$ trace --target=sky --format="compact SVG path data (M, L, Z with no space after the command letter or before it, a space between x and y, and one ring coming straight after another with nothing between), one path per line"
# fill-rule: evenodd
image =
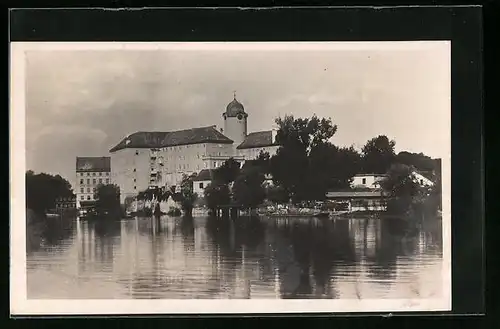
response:
M75 157L80 156L110 156L109 150L127 135L139 131L168 131L212 125L223 126L222 113L236 91L236 98L243 104L248 115L248 132L272 129L276 117L291 114L297 117L330 117L339 129L331 141L338 146L353 146L359 150L367 140L382 134L396 141L396 151L422 152L432 157L448 157L450 134L450 55L448 44L428 42L415 46L384 47L384 43L369 47L313 48L297 45L278 48L271 50L264 47L215 45L198 49L169 47L146 50L123 49L93 50L89 48L56 50L38 48L25 51L25 69L26 169L61 175L73 183L75 174Z

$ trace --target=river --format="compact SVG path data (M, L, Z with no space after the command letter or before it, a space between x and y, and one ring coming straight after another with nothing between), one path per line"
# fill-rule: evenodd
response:
M376 298L419 298L440 297L442 292L442 232L440 219L425 219L409 226L396 219L336 219L266 218L256 219L240 218L235 221L201 217L189 218L173 218L165 216L158 219L140 218L111 222L89 222L70 219L39 225L27 248L27 294L29 299L129 299L238 298L242 299L313 298L347 299Z

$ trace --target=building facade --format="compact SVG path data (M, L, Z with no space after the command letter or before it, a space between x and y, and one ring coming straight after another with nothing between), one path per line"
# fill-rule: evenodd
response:
M94 193L98 185L103 184L112 184L111 167L111 157L76 157L76 187L75 191L76 197L76 207L81 208L81 202L90 201L94 201Z
M197 174L205 170L210 171L220 167L227 159L232 158L243 164L246 160L254 160L261 151L268 152L271 156L275 154L279 147L276 142L276 132L272 130L259 132L247 133L247 120L249 116L245 111L243 105L234 98L227 106L222 115L224 121L222 129L217 129L216 125L166 132L136 132L126 137L110 150L113 165L112 172L113 181L120 187L122 203L126 203L126 198L132 199L136 197L139 192L149 188L179 185L183 176ZM198 190L201 183L206 188L206 182L198 182Z
M377 189L381 187L380 182L388 176L384 174L357 174L352 178L351 187L354 188L364 188Z

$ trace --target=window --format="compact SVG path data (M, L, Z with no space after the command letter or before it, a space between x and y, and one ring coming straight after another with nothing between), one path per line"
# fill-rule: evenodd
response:
M84 187L80 188L80 193L84 193L84 188L82 188Z
M203 183L199 183L199 188L203 188Z
M87 193L90 193L90 188L88 186L87 191Z
M84 184L84 179L80 179L80 184Z
M136 172L136 168L135 169L134 167L133 172Z
M217 163L215 161L213 164L214 167L217 167Z
M87 200L90 200L91 198L89 194L87 197Z
M86 175L89 176L90 176L90 173L87 172Z
M106 176L109 176L109 172L106 172Z
M96 173L94 172L93 171L92 176L96 176Z
M133 181L134 181L135 184L136 181L135 177Z
M423 179L420 179L420 185L421 185L425 184L423 183Z
M106 179L106 184L109 184L109 179L110 178Z
M87 184L90 184L90 179L87 179Z
M134 190L136 190L136 186L134 186Z
M84 195L81 195L80 199L83 200L84 200Z
M96 179L93 179L93 184L96 184Z
M366 184L366 178L363 178L362 180L362 184Z
M139 152L137 151L136 150L135 155L139 155Z
M102 172L99 172L99 176L102 176Z
M99 182L99 184L102 184L102 179L100 177Z

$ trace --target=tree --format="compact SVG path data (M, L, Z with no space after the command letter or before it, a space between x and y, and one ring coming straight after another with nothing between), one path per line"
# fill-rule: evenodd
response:
M266 174L270 173L270 154L267 152L261 150L259 154L255 160L255 166L258 166L261 170L262 173Z
M296 119L292 116L275 119L278 127L276 140L280 146L277 152L270 160L270 170L275 184L281 186L294 202L298 202L302 200L321 199L323 198L332 176L331 166L334 162L334 147L329 141L337 130L337 126L332 123L331 119L320 119L314 115L312 118L300 118Z
M204 191L204 197L208 208L214 211L218 206L222 205L226 205L230 203L230 193L228 185L213 180L210 184L208 184Z
M258 168L254 167L249 167L240 174L235 181L233 188L234 199L235 203L239 204L247 208L254 208L261 204L264 200L266 195L263 185L265 178L264 174Z
M194 174L190 176L184 175L180 185L181 185L180 198L179 202L183 211L186 216L191 216L195 201L197 200L197 194L193 192L193 180L196 175Z
M403 151L397 154L395 158L395 162L406 165L415 167L418 170L424 172L433 172L437 170L436 165L436 161L430 157L425 155L422 153L414 153Z
M381 174L386 173L395 160L395 140L389 140L387 136L383 135L380 135L376 137L371 139L362 147L363 160L362 170L367 173L372 173Z
M118 215L121 209L120 202L120 189L117 185L111 184L103 185L98 185L94 194L94 198L96 201L96 209L98 214L107 214Z
M284 188L280 186L268 186L266 190L266 196L269 201L280 204L283 203L287 203L289 200L289 196L286 192Z
M26 172L26 207L40 215L44 214L47 210L55 208L56 199L64 197L73 197L74 195L72 191L70 183L59 175L52 175L44 173L36 174L31 170Z
M240 163L232 158L227 159L220 167L214 170L214 179L219 182L224 184L228 184L234 182L240 171Z
M385 179L381 181L381 186L389 197L387 205L387 210L392 213L403 215L404 214L420 213L429 212L430 210L427 203L431 194L431 188L419 185L414 174L415 168L410 166L399 164L393 164L388 172L388 175Z

